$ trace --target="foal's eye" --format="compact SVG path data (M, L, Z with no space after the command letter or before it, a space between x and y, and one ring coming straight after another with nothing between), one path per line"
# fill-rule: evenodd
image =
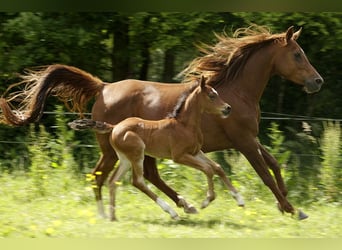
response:
M212 101L216 98L216 94L214 93L209 93L209 95L208 95L211 101L212 99Z
M294 54L295 60L300 61L301 59L301 53L299 52L297 52Z

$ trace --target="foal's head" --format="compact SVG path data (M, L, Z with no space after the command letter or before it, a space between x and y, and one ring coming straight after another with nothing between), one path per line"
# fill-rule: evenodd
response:
M200 91L201 104L204 111L204 112L212 114L216 114L221 115L222 118L227 118L229 115L231 110L231 106L227 103L222 100L215 89L212 87L206 84L206 79L202 76L200 80L200 85L201 93Z

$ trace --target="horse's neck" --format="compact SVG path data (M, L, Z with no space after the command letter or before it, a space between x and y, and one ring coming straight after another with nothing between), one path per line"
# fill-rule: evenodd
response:
M236 92L252 102L259 103L260 100L266 86L271 76L272 76L273 64L274 47L270 46L265 48L264 48L253 55L251 57L246 64L243 70L238 78L234 80L234 84L232 86Z
M202 108L199 102L198 96L194 96L197 94L192 92L185 102L183 107L177 118L177 121L182 124L191 129L198 128L201 120Z

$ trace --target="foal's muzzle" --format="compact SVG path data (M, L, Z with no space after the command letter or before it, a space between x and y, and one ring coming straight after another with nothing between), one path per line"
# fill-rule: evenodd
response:
M231 106L228 104L227 103L221 111L222 113L222 118L227 118L229 115L231 111Z

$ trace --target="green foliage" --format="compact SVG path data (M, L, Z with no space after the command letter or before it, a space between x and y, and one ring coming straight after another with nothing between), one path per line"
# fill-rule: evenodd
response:
M335 201L340 201L342 193L342 162L341 131L341 127L339 122L324 122L324 131L320 141L320 147L322 151L322 157L321 178L321 186L324 191L324 197L328 202Z
M62 106L57 106L56 111L56 133L57 135L56 144L53 148L56 152L52 153L53 160L52 167L64 169L72 174L76 174L79 173L79 169L75 168L76 166L73 155L73 146L76 144L74 136L74 130L67 127L67 120L63 113L64 111Z
M268 135L270 139L270 146L266 147L269 153L271 153L277 159L278 163L282 166L286 166L289 160L291 155L291 151L287 149L285 145L284 146L285 141L285 137L283 132L279 129L279 124L275 122L272 122L269 131Z
M292 139L285 142L285 146L292 152L291 155L290 162L286 169L286 182L292 191L289 194L290 199L296 200L303 203L309 203L317 199L317 188L319 181L320 157L319 159L320 152L317 138L313 134L311 127L308 123L302 121L302 126L299 131L293 128L288 127L287 129L291 132Z
M50 165L51 167L51 162L47 146L50 139L49 135L46 131L43 125L39 125L38 130L39 131L35 131L35 126L31 124L30 129L30 143L28 147L29 153L30 151L31 160L30 175L32 179L32 189L35 194L42 196L46 195L47 191L47 183L51 172Z

